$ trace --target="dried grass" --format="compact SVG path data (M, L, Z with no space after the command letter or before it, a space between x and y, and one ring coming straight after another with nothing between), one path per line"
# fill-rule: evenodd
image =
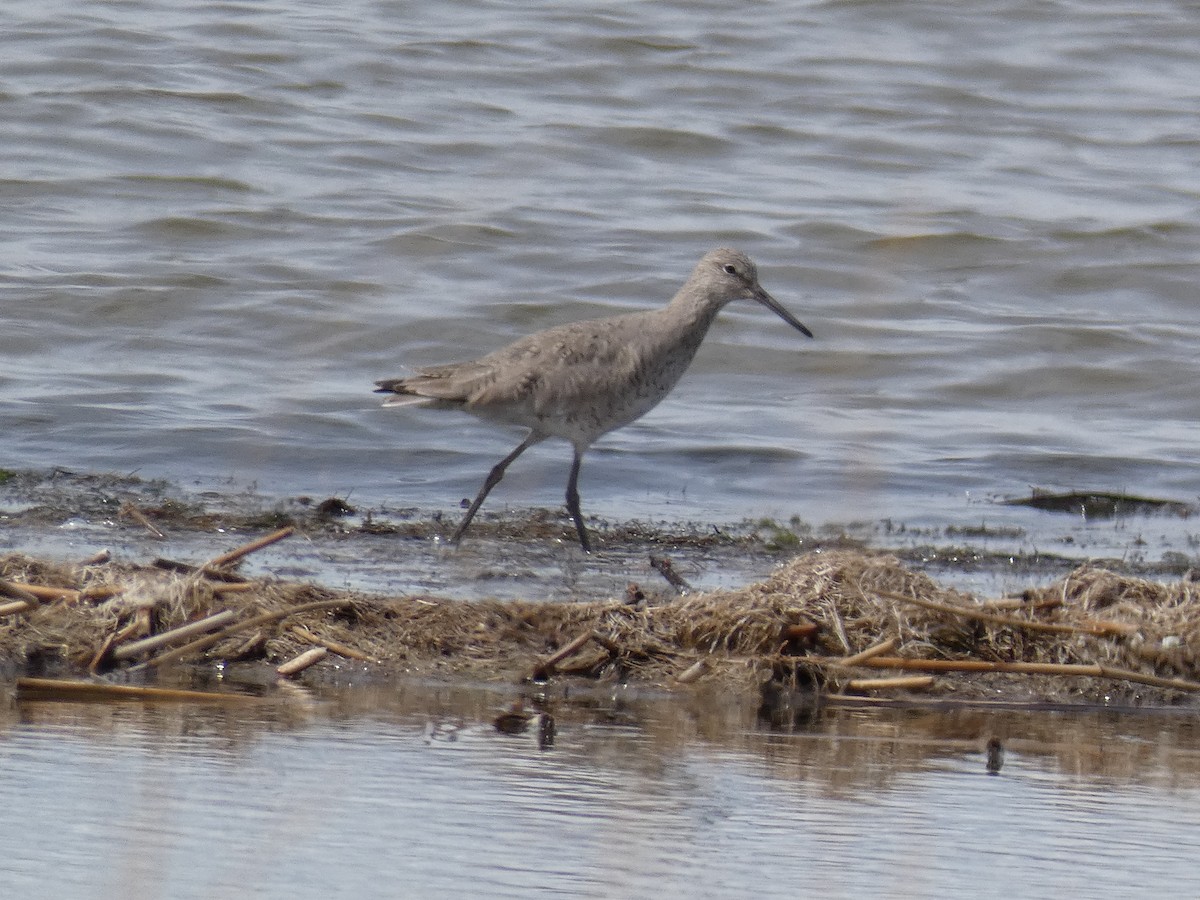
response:
M536 671L540 662L577 637L588 636L586 647L559 663L557 671L593 677L667 683L702 659L706 664L698 680L756 689L771 679L838 692L865 672L832 664L891 638L897 642L895 654L912 659L1107 665L1151 675L1190 679L1200 676L1200 587L1190 580L1164 585L1085 565L1049 587L1028 591L1021 606L987 622L972 616L980 607L973 598L908 569L892 556L837 550L799 556L764 581L739 589L688 595L660 605L632 605L622 602L457 601L424 596L384 597L332 592L309 585L262 580L234 593L198 574L177 574L150 567L111 563L71 567L14 554L0 559L0 578L84 590L77 602L50 602L22 614L0 618L0 658L11 671L85 670L112 636L137 624L139 614L160 632L230 608L243 619L320 600L343 600L339 609L312 610L264 626L257 638L242 631L222 639L194 660L252 658L276 664L312 647L313 636L370 657L372 671L459 674L481 679L518 679ZM1067 680L1025 675L967 674L939 677L927 693L965 697L1163 701L1177 698L1176 692L1089 678ZM1065 625L1059 632L1036 631L1004 620ZM119 590L110 600L88 599L99 584ZM945 608L916 605L905 598L920 598ZM366 663L346 659L343 664L361 669Z

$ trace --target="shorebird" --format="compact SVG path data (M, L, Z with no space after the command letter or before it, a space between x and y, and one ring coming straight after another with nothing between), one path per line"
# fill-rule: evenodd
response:
M592 549L579 505L578 480L583 454L597 438L644 415L669 393L686 370L719 311L732 301L747 300L762 304L810 339L813 333L759 285L756 266L745 254L728 248L707 252L669 304L662 308L560 325L529 335L476 360L421 368L413 376L377 381L377 393L392 393L383 406L414 406L463 410L490 422L527 427L530 432L514 450L492 468L450 541L457 545L491 490L501 481L508 466L528 448L553 436L571 442L574 452L565 501L585 553Z

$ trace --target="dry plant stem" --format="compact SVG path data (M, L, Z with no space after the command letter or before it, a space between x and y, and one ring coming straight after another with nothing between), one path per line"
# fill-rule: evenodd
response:
M92 601L101 601L109 599L122 593L124 588L115 585L101 584L96 585L90 585L82 589L78 594L74 602L85 600Z
M200 571L220 568L240 560L246 556L288 537L294 533L294 527L288 526L212 559L200 567Z
M302 626L297 625L291 628L292 633L304 641L315 645L324 647L330 651L343 657L368 662L375 662L372 658L366 654L344 644L321 637L315 634Z
M5 579L0 579L0 593L1 593L15 600L24 602L31 608L36 608L40 603L39 597L22 585L19 585Z
M226 655L226 660L240 660L256 650L266 642L262 631L257 631L247 638L242 644Z
M1089 623L1081 625L1036 622L1017 618L999 615L955 605L913 597L877 588L870 588L871 592L886 599L917 605L930 609L1003 626L1050 633L1089 634L1099 636L1126 633L1137 628L1117 623Z
M593 631L587 631L578 636L535 667L526 680L541 680L552 674L557 664L578 651L593 638Z
M621 646L605 635L598 631L593 631L591 634L592 639L606 650L614 657L620 655L621 651Z
M281 676L293 676L318 663L328 655L329 650L322 645L311 649L277 666L276 671Z
M18 678L16 684L16 700L115 700L211 702L255 702L257 698L244 695L110 684L101 682L63 680L36 678Z
M94 655L89 665L89 673L95 675L112 667L112 661L111 652L113 647L121 644L136 634L140 634L149 631L149 610L140 610L134 620L118 631L108 635Z
M213 583L209 585L211 589L214 593L242 593L249 592L260 586L254 582L245 581L243 582L223 582Z
M110 633L106 637L89 662L88 671L90 675L95 676L99 674L102 666L108 658L112 647L117 640L117 633Z
M847 689L868 691L877 690L916 690L928 688L934 683L934 677L930 675L924 676L899 676L887 678L867 679L852 679L847 684Z
M238 613L232 610L226 610L205 618L156 635L116 647L112 652L112 658L117 661L125 660L156 649L164 645L174 643L202 633L206 633L222 627L237 618Z
M119 514L128 516L144 527L156 538L161 540L166 538L166 535L151 522L138 507L128 500L120 506Z
M1110 637L1127 636L1135 634L1139 631L1139 626L1135 624L1110 621L1088 620L1080 620L1079 627L1085 633L1089 633L1098 636Z
M891 652L895 649L898 643L897 638L891 637L856 654L839 660L839 665L846 666L852 666L860 664L874 657Z
M32 605L27 601L22 600L18 600L7 603L0 604L0 616L4 616L22 613L26 612L36 607L36 604Z
M875 657L859 664L866 667L911 670L929 672L989 672L1086 677L1096 677L1137 683L1189 692L1200 692L1200 683L1181 679L1165 678L1098 664L1057 664L1051 663L995 662L975 660L937 660L890 657ZM833 664L841 664L834 659Z
M245 580L242 576L227 571L206 569L207 565L198 567L190 564L159 557L151 563L155 568L184 575L194 575L204 578L213 591L229 591L233 592L251 590L256 586L254 582Z
M782 628L781 639L785 641L807 640L815 637L820 630L820 626L815 623L806 623L802 624L797 624L787 625Z
M263 614L229 626L216 633L206 636L166 652L146 661L144 665L154 667L200 652L214 645L230 635L289 617L293 615L313 610L343 608L352 604L348 599L333 600L316 601L282 610Z
M845 654L850 654L852 649L846 634L843 622L835 603L830 601L824 604L828 612L837 636Z
M65 600L72 602L79 600L80 590L54 587L32 584L20 584L19 587L24 591L41 600Z

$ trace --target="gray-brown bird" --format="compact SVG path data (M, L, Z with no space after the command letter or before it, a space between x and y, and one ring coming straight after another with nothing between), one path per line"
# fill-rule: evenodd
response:
M565 324L529 335L476 360L422 368L409 377L377 381L377 393L392 393L383 406L417 406L463 410L491 422L528 427L530 433L512 452L492 468L452 538L458 544L489 492L500 482L508 466L528 448L552 436L571 442L574 452L565 499L584 551L592 549L579 505L578 480L583 454L597 438L644 415L669 393L686 370L719 311L731 302L745 300L761 303L810 339L813 334L759 285L756 265L743 253L730 249L716 249L706 254L668 305L663 308Z

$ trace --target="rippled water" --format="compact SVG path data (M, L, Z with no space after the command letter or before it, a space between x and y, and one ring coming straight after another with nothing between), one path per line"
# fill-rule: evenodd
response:
M440 896L727 897L1062 897L1192 896L1195 890L1200 765L1192 717L1073 714L828 712L794 731L770 729L745 711L709 700L610 698L550 703L559 724L554 745L541 750L532 734L502 735L489 722L506 697L467 688L400 686L373 690L359 686L348 692L325 691L247 710L28 703L0 716L0 757L8 774L0 785L7 832L0 876L8 896L57 898L254 896L259 898ZM985 774L982 744L996 734L1008 746L1004 766L996 778Z
M801 3L680 3L516 6L499 2L193 2L9 2L0 66L0 391L0 464L141 473L184 481L234 478L268 493L348 494L361 502L451 510L518 437L450 414L378 410L370 383L414 365L473 356L537 327L665 302L708 247L733 243L758 259L764 284L818 335L808 343L763 310L726 311L676 394L642 421L601 441L583 471L584 510L606 516L721 520L749 515L1036 523L1039 515L976 503L1041 487L1121 490L1195 500L1200 411L1198 337L1200 11L1172 2ZM520 462L490 503L523 506L561 503L567 449L548 444Z

